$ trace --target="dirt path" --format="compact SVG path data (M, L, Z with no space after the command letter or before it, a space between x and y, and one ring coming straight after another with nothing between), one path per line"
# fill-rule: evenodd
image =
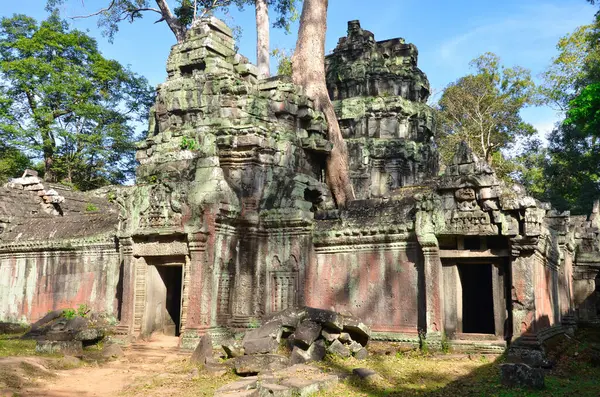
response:
M135 343L124 349L125 357L100 365L87 365L74 369L53 371L58 376L40 381L36 387L23 390L18 395L36 397L68 397L72 396L91 397L117 396L128 389L151 381L158 375L165 374L165 378L172 376L168 372L169 367L183 367L190 353L182 353L177 348L178 338L156 335L149 341Z

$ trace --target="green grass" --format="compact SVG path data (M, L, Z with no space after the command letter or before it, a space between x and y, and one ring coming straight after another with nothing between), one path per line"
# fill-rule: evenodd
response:
M600 388L600 329L581 329L573 340L562 336L558 337L547 347L550 357L556 362L556 366L546 374L546 390L537 391L505 388L500 384L500 371L499 366L504 360L503 355L496 358L474 354L462 357L441 354L436 356L413 352L371 356L365 361L329 357L321 366L324 370L342 374L350 375L353 368L362 367L371 368L381 375L381 379L373 382L368 382L349 376L333 389L320 392L317 396L325 397L342 396L461 396L533 397L552 396L598 396Z
M17 356L31 356L36 355L35 349L36 345L36 340L26 340L20 339L20 335L0 335L0 357Z

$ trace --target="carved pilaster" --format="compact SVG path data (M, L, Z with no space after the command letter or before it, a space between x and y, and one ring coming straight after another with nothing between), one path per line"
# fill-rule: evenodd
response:
M189 258L188 279L189 284L187 296L186 323L185 327L187 331L195 330L196 333L203 334L211 325L212 276L212 266L209 262L207 256L208 235L204 233L194 233L188 235Z
M133 240L130 236L125 238L120 238L119 243L121 259L122 284L121 299L120 322L119 326L117 328L117 333L120 335L128 335L132 333L134 314L134 285L135 281L133 264Z
M426 317L426 332L427 338L431 343L441 339L444 327L443 322L444 307L442 298L443 294L442 263L440 257L438 245L426 245L421 247L424 259L424 274L425 288L424 293L425 297Z
M256 306L257 302L256 289L258 285L259 277L255 263L256 255L244 255L244 253L249 253L255 250L259 253L259 240L256 233L247 233L244 239L240 241L240 253L236 266L233 296L232 317L232 325L242 327L247 326L255 314Z

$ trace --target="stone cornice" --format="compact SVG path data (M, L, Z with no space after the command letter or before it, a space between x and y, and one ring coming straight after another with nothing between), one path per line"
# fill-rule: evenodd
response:
M23 252L46 251L65 251L102 250L111 249L117 250L117 245L115 241L115 235L102 235L84 239L56 240L32 241L15 242L2 244L0 242L0 253Z

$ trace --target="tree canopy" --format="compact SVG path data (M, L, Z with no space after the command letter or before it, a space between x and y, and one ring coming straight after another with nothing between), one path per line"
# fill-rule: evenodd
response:
M102 33L112 41L119 28L121 22L133 22L142 17L147 13L155 14L158 18L156 22L166 22L179 43L185 38L185 33L195 19L218 11L227 12L233 5L241 9L246 5L254 5L256 0L177 0L171 3L170 7L168 0L103 0L100 8L86 15L68 16L74 18L98 16L98 26L102 29ZM273 27L282 28L289 32L291 22L297 17L296 0L266 0L267 5L277 13L273 23ZM70 0L47 0L46 9L50 11L57 11L61 5L66 3Z
M548 149L542 149L540 145L529 147L519 159L520 163L519 179L537 199L551 202L558 210L569 210L574 214L588 214L592 208L593 201L600 197L600 133L598 129L600 125L600 54L598 43L600 36L600 26L597 13L594 24L581 26L568 35L560 39L557 45L558 56L554 58L543 76L544 82L541 90L545 103L553 105L565 116L548 137Z
M503 162L500 150L510 148L518 138L531 136L536 130L521 118L520 111L526 106L536 102L536 90L529 71L521 67L507 68L501 65L499 57L491 53L486 53L469 63L476 73L462 77L448 86L443 93L438 104L440 128L439 129L438 144L443 159L448 160L457 143L465 140L477 154L491 164L499 165Z
M96 41L81 31L71 30L55 13L39 24L33 19L22 14L0 19L0 139L7 145L43 161L42 170L47 181L66 181L83 190L111 183L122 183L134 174L134 143L137 139L135 128L137 122L145 122L155 93L145 80L116 61L104 58L98 50Z

